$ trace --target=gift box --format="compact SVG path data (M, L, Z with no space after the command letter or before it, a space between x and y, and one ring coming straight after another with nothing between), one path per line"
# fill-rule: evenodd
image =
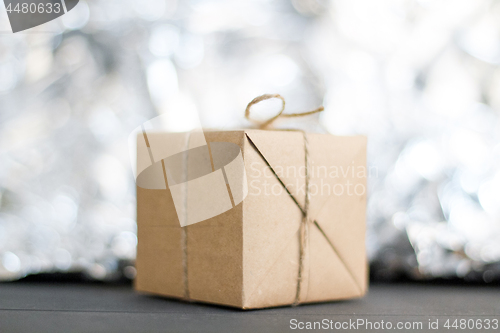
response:
M178 189L163 185L146 189L137 186L137 207L138 239L135 288L141 292L246 309L251 309L355 298L363 296L367 292L368 278L365 247L366 165L366 138L361 136L338 136L290 131L262 130L246 130L205 132L206 146L203 157L193 160L194 165L209 164L212 168L204 171L197 168L195 174L187 177L199 182L213 174L213 179L221 178L225 186L202 184L195 198L183 203ZM147 146L175 140L189 140L187 133L148 133L146 140ZM217 157L218 152L227 150L228 144L237 148L229 160ZM164 160L163 175L168 176L168 165L176 162ZM189 219L200 211L206 215L190 222ZM181 211L183 206L190 209L187 218ZM177 163L188 163L188 158L177 158ZM207 207L216 207L207 213Z

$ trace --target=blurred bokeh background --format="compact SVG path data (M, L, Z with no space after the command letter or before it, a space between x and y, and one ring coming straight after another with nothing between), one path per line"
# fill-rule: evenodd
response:
M59 19L21 33L12 34L4 7L0 5L0 280L8 280L43 272L83 272L91 279L108 280L134 276L135 236L135 185L128 155L127 136L135 127L161 113L183 119L172 123L174 132L189 129L198 112L204 127L229 129L248 125L242 117L247 102L262 93L279 93L287 99L288 112L307 111L323 104L326 112L311 120L335 135L363 134L369 136L369 164L376 172L370 174L367 241L373 279L414 279L455 278L489 283L500 278L500 1L491 0L186 0L87 0Z

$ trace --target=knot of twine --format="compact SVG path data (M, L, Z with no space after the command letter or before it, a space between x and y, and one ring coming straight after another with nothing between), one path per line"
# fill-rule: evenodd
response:
M247 106L245 112L245 118L258 125L258 129L269 129L269 127L276 119L281 118L303 117L324 111L323 106L311 111L300 113L283 114L285 107L285 100L280 94L264 94L253 99ZM305 172L305 194L304 207L301 207L269 164L261 154L268 166L289 195L294 201L302 214L302 218L299 230L299 264L295 299L293 303L294 306L300 304L300 298L302 287L302 282L304 278L304 265L308 235L308 227L310 223L316 223L309 218L308 212L309 210L309 183L310 179L309 166L308 140L305 131L293 129L288 129L288 131L298 131L302 133L304 138ZM282 106L279 112L274 116L262 122L255 120L250 117L250 110L253 105L272 98L276 98L282 100ZM184 299L189 301L191 300L189 292L188 280L187 257L187 227L182 228L183 265L184 273L183 281L184 287Z
M257 124L260 129L266 129L277 119L282 117L284 118L301 117L310 115L324 111L324 107L321 106L314 110L306 112L300 113L283 114L285 107L285 100L280 94L264 94L253 99L247 106L245 112L245 118ZM300 299L302 288L302 282L304 278L304 264L306 253L308 234L308 230L309 224L314 222L309 217L309 201L310 194L309 183L310 179L309 166L308 140L305 131L299 130L291 130L302 132L304 140L305 172L305 195L304 206L303 208L296 202L302 214L302 219L299 230L299 264L295 299L293 305L295 306L300 304ZM258 103L273 98L279 98L282 102L282 106L279 112L274 116L262 122L258 122L250 117L250 110L252 106ZM286 188L272 168L271 169L282 185L286 190ZM293 198L290 192L287 191L289 195Z

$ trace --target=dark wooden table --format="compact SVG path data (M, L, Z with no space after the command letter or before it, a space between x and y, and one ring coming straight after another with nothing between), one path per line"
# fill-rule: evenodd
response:
M353 323L370 322L375 326L383 320L385 329L376 330L385 332L390 321L393 332L406 331L395 327L398 323L416 325L423 323L419 332L468 332L477 330L443 327L449 318L451 326L456 318L458 327L461 319L479 321L483 324L483 332L500 332L500 328L493 329L495 319L500 321L500 286L483 286L435 284L430 285L405 283L391 284L371 284L369 296L359 300L250 311L243 311L221 307L199 304L193 304L138 294L127 284L66 283L38 282L15 282L11 283L0 283L0 332L190 332L285 332L296 331L308 322L318 322L326 329L326 323L335 330L335 322L345 325ZM364 324L357 327L357 331L375 331L375 327ZM440 330L429 330L428 324L438 320ZM488 318L492 327L488 330L484 329ZM337 329L337 331L347 331L350 329Z

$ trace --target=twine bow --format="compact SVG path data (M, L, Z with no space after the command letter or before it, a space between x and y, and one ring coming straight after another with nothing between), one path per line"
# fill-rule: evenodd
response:
M247 106L245 112L245 118L257 124L260 129L265 129L277 119L280 118L284 118L301 117L305 116L310 115L324 111L324 107L322 106L314 110L306 112L300 113L283 114L285 107L285 99L281 95L277 94L264 94L253 99ZM263 122L259 122L255 120L250 117L250 110L252 106L261 102L265 100L271 99L276 97L282 101L282 106L280 111L274 116Z
M280 94L264 94L253 99L247 106L245 112L245 118L257 124L260 129L266 129L277 119L281 117L286 117L290 118L295 117L301 117L310 115L324 111L324 107L321 106L314 110L301 113L283 114L285 107L285 100ZM304 140L305 172L305 194L304 207L301 207L266 160L268 166L278 180L295 202L302 214L302 219L299 231L299 265L297 281L296 295L293 305L297 305L300 304L300 297L302 288L302 284L304 272L304 265L308 235L308 228L310 223L314 223L319 227L316 222L311 220L309 217L309 196L310 198L309 187L310 176L309 172L308 143L307 137L305 132L301 130L291 130L294 131L300 131L303 135ZM282 102L282 106L280 111L274 116L265 121L261 122L254 120L250 117L250 110L252 106L258 103L273 98L279 98ZM251 144L254 145L252 141L250 140Z

